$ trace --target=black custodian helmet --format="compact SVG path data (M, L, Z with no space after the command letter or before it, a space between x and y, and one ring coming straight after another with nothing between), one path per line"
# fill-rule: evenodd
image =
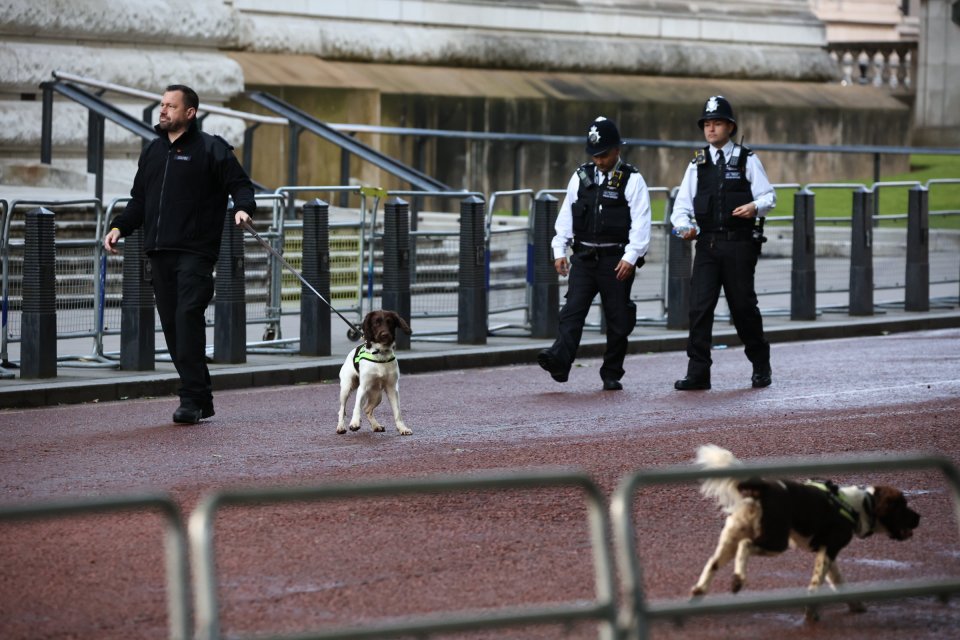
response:
M619 147L622 143L619 132L614 122L602 116L595 119L591 124L587 134L586 151L589 155L594 156L599 155L614 147Z
M702 131L705 121L713 119L726 120L733 123L734 127L731 133L731 137L735 136L737 130L737 126L732 107L729 101L721 95L711 96L705 103L702 116L698 121L698 126Z

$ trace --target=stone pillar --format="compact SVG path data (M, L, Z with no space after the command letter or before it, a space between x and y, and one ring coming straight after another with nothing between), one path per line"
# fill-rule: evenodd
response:
M141 227L124 239L124 257L122 269L121 334L120 368L123 370L146 371L155 369L156 330L155 323L155 302L152 286L151 263L143 252L143 231Z
M21 378L28 379L57 377L57 341L55 264L56 258L54 213L46 208L37 208L26 213L25 230L25 247L22 282L22 309Z
M392 198L384 205L383 272L382 309L396 312L410 324L411 305L410 292L410 271L409 203L399 198ZM396 349L405 350L410 349L410 338L405 332L399 332L396 337Z
M303 206L303 238L302 277L331 303L329 228L329 203L316 199ZM300 345L300 354L310 356L331 356L331 308L305 285L301 284Z
M555 234L554 227L558 212L558 200L549 194L545 194L534 201L532 244L533 268L528 270L528 281L532 275L530 304L531 336L535 338L556 338L559 326L559 278L554 266L554 260L550 242Z
M458 289L458 344L486 344L488 329L488 265L484 229L484 200L476 196L471 196L461 201Z

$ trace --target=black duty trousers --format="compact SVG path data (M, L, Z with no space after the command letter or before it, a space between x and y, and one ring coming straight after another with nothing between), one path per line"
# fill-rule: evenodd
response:
M634 276L622 281L616 280L616 268L622 256L621 252L612 252L611 255L590 255L579 253L573 255L565 303L560 312L558 338L550 349L557 359L568 371L576 357L586 317L594 298L599 293L606 322L607 340L600 376L603 380L620 380L624 374L623 363L628 347L628 338L636 325L636 305L629 299Z
M161 251L150 254L153 285L158 313L168 349L180 378L181 385L178 391L182 403L200 408L212 402L211 382L206 360L206 326L204 313L214 294L213 270L215 265L215 259L194 253L175 251Z
M687 376L709 380L711 363L712 331L715 311L721 289L725 295L738 336L745 347L745 353L756 371L769 371L770 347L764 336L762 320L758 305L754 282L755 269L759 254L755 243L751 239L735 240L701 238L697 242L691 281L690 314L690 326L687 353L689 358Z

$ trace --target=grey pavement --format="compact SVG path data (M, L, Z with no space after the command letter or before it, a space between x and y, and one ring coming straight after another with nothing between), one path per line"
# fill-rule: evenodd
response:
M94 366L90 363L76 362L58 365L56 378L22 379L16 369L5 370L8 376L0 380L0 408L33 407L86 402L110 401L141 397L175 396L179 378L169 360L158 359L154 371L125 371L113 366ZM413 319L411 347L398 353L402 372L410 373L536 363L536 353L551 344L553 340L532 338L510 325L491 324L491 334L484 345L457 344L455 319ZM252 348L245 363L233 364L210 363L214 390L298 384L336 380L345 356L355 344L347 341L345 325L335 316L331 320L331 356L307 357L296 354L296 344L284 351ZM873 316L850 316L846 312L824 313L812 321L793 321L784 315L764 315L765 329L771 343L876 335L888 333L960 327L960 307L942 305L925 312L907 312L895 307L879 309ZM660 322L639 325L630 338L630 354L677 351L676 369L665 373L669 382L685 373L686 331L666 329ZM597 329L584 332L578 359L601 357L605 338ZM719 319L714 328L714 349L736 347L740 344L732 325ZM553 383L544 371L545 382ZM162 346L162 336L158 336L158 346Z

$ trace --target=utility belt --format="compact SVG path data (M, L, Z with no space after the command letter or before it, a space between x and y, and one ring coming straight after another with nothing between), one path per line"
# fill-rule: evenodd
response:
M740 230L727 230L701 231L696 238L701 239L714 241L718 240L739 241L746 241L754 239L754 232L750 229L744 229Z
M586 258L603 257L609 256L622 257L626 246L625 244L613 244L601 246L574 241L573 248L574 253L580 257Z

